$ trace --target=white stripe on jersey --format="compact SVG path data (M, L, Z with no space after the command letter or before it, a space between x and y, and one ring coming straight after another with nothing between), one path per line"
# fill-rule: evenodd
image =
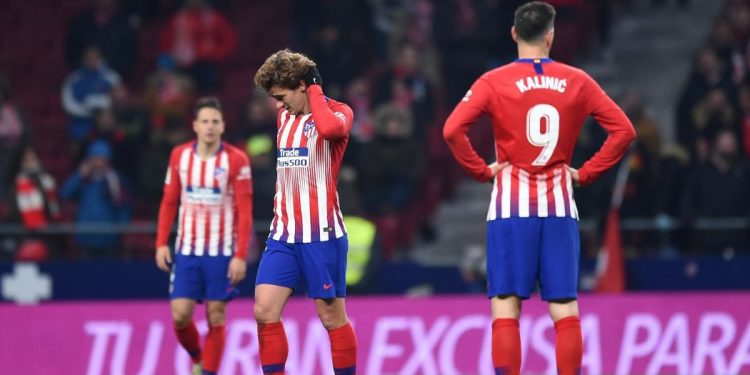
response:
M553 194L555 202L555 215L558 217L565 217L565 204L562 191L562 187L561 183L562 177L562 171L558 169L559 170L555 170L553 180Z
M567 189L571 215L573 218L578 219L578 213L576 204L574 199L573 192L574 192L572 184L572 177L569 171L565 168L566 185Z
M547 217L548 215L547 187L548 180L546 175L541 174L537 176L537 217Z
M286 201L286 205L287 231L289 238L295 238L296 234L296 219L294 209L294 198L293 183L287 183L285 191ZM292 136L292 143L291 147L298 147L304 125L305 120L310 117L310 113L301 117L297 125L296 131ZM298 168L284 170L284 175L287 181L299 181L301 173ZM287 124L285 131L286 136L282 141L281 146L285 148L293 126L294 120ZM296 116L292 116L292 120L296 118Z
M524 170L519 170L519 214L518 212L519 217L529 217L529 174Z
M295 168L293 169L296 175L294 181L299 181L299 195L302 218L302 228L303 242L307 243L311 241L311 229L312 225L311 221L310 204L309 179L309 172L308 168ZM306 121L310 118L311 114L309 114L302 117L294 137L292 147L301 147L301 141ZM308 149L310 145L310 140L308 140Z
M282 198L286 197L285 192L282 191L282 180L284 177L286 172L283 170L277 170L277 178L275 199L277 199L276 214L277 221L276 222L276 233L272 236L276 240L281 240L281 236L283 235L283 218L285 214L286 207L282 207ZM294 121L296 116L290 115L288 111L284 111L282 114L281 127L280 129L281 133L278 143L280 145L286 145L290 131L291 125Z
M493 179L493 186L491 196L490 207L488 211L487 219L488 221L497 219L497 204L498 178L497 173Z
M325 167L325 171L326 179L332 178L332 170L331 159L332 161L331 148L332 146L329 140L323 139L323 146ZM339 210L334 210L333 214L334 228L336 238L340 237L344 232L342 226L341 219L338 215ZM334 191L335 195L334 207L339 207L338 200L338 195L337 191Z
M192 231L195 243L193 244L195 255L203 255L204 249L204 243L206 234L205 231L205 210L200 208L193 211L195 216L193 219L194 230ZM189 186L193 189L202 188L200 183L201 177L201 168L203 163L198 156L192 153L193 162L192 169L190 172L191 176Z
M204 232L203 245L202 247L207 248L209 255L214 256L218 254L218 236L213 236L210 234L218 232L218 213L220 212L217 207L210 207L205 210L205 214L200 215L208 221L208 233ZM219 157L227 153L222 150L220 150L217 156L211 157L204 161L205 165L204 184L203 188L213 189L214 185L214 175L216 167L216 161L215 157ZM203 227L206 228L205 221Z
M513 167L511 166L506 166L501 172L501 186L502 190L501 197L501 218L510 218L511 214L511 174Z
M328 194L327 190L326 171L324 168L316 168L315 172L317 195L318 214L319 226L318 230L319 230L320 241L325 241L329 240L329 232L325 229L329 227L327 212L327 198ZM314 137L307 141L310 142L315 142L312 144L317 145L317 133L315 133ZM316 151L315 156L316 159L311 161L311 163L317 163L317 153ZM326 147L324 143L322 147Z
M232 250L236 245L234 241L235 230L233 221L234 217L233 203L233 198L236 193L233 189L233 187L228 185L229 181L228 177L226 179L219 179L219 186L223 192L232 192L232 194L225 194L224 196L231 199L225 199L223 202L224 232L223 234L218 231L219 235L225 237L221 241L223 249L223 255L228 256L232 256ZM224 152L219 163L220 167L225 171L226 175L229 176L230 167L229 162L229 156L227 152ZM220 227L220 223L216 224Z
M180 249L183 255L188 255L190 252L190 247L192 244L192 240L191 236L192 232L192 217L191 210L181 204L181 209L182 213L180 219L180 223L183 225L179 225L181 233L180 240ZM186 185L190 174L188 168L192 154L192 150L189 148L185 148L180 156L179 167L179 175L182 188L181 202L185 202L186 199L185 194Z
M176 241L176 245L175 252L180 252L183 247L183 239L184 229L182 224L185 213L185 209L181 204L178 213L178 225Z
M272 223L271 231L276 230L271 234L273 239L279 241L283 232L281 228L282 224L280 219L282 214L281 199L282 195L280 186L281 185L277 178L275 190L276 190L274 197L274 209L275 217Z

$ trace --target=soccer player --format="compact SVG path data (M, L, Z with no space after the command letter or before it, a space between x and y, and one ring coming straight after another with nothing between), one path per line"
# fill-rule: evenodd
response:
M197 140L174 147L167 170L162 201L160 206L156 244L156 263L160 269L169 272L171 267L170 284L171 312L178 341L189 354L193 362L192 374L197 375L217 374L220 365L225 339L225 314L227 302L239 293L234 287L245 277L249 243L252 229L252 192L250 163L244 152L221 141L225 126L219 101L215 98L203 98L196 103L193 127ZM209 329L202 349L198 332L192 318L196 302L206 300L206 312ZM179 205L179 212L174 264L167 242Z
M335 374L355 374L356 362L356 337L345 312L347 238L336 189L339 170L352 125L353 116L351 107L324 96L316 64L306 56L285 49L271 55L260 68L254 78L254 82L278 102L279 111L277 117L277 180L274 207L275 214L260 262L256 280L254 315L258 325L260 359L264 374L283 374L288 352L288 345L281 316L284 307L301 278L306 282L308 297L313 299L321 322L328 331Z
M518 322L522 300L528 299L538 280L542 299L548 302L556 333L556 355L558 374L571 375L580 370L583 348L577 300L579 249L578 215L571 186L589 184L619 160L635 137L635 130L623 112L587 74L580 70L552 60L548 57L554 36L555 9L546 2L534 1L521 6L516 11L511 34L518 47L519 58L514 62L485 73L473 85L445 122L444 137L459 164L475 179L481 182L494 181L487 221L487 248L488 292L492 309L492 357L496 374L519 374L521 365L521 348ZM590 114L608 131L609 136L599 151L578 170L569 166L573 149L584 120ZM490 116L493 128L497 161L487 165L476 153L465 134L482 113Z

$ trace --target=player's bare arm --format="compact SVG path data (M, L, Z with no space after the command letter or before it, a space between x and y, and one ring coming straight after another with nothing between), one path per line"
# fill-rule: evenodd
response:
M171 252L168 245L165 245L157 247L155 257L158 268L169 273L172 262Z

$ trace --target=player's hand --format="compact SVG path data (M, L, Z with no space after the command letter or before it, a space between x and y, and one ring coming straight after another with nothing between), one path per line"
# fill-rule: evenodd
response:
M155 258L158 268L166 272L170 272L170 268L172 263L172 259L170 250L169 246L163 245L165 246L159 246L156 250Z
M568 171L571 173L571 177L573 186L577 187L581 186L579 174L578 170L569 166L567 166Z
M315 84L322 86L322 78L316 66L311 69L310 70L309 69L304 78L304 83L305 81L306 86L314 85Z
M495 162L493 163L488 165L491 171L492 177L494 177L503 169L510 164L510 163L506 161L501 163Z
M229 264L228 271L227 275L232 285L237 285L245 278L247 265L245 261L239 258L233 257Z

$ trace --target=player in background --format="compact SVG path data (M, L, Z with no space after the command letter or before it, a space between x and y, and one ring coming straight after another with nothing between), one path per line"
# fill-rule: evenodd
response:
M635 137L635 130L623 112L587 74L580 70L552 60L548 56L554 37L554 8L546 2L534 1L521 6L516 11L511 33L518 46L518 60L485 73L473 85L445 122L444 137L459 164L474 178L481 182L494 181L487 221L487 247L488 293L492 309L492 355L495 374L520 374L521 348L518 320L523 299L528 299L538 280L542 299L548 302L556 333L555 345L558 375L579 374L583 350L577 295L579 248L578 215L571 186L588 184L620 160ZM610 134L601 149L579 169L571 168L570 161L577 138L585 118L591 114ZM490 116L493 128L497 161L487 165L476 153L465 134L482 113Z
M286 50L281 50L271 55L256 73L254 83L278 101L277 127L277 179L274 206L275 215L257 273L254 312L258 327L260 358L264 374L283 374L288 352L288 344L281 316L285 305L302 277L306 283L308 297L313 299L321 322L328 331L335 374L356 374L356 337L345 311L347 238L336 189L339 170L352 125L353 116L351 108L345 104L325 97L321 85L321 78L315 63L304 55Z
M197 140L174 147L170 157L159 214L156 244L156 263L165 273L171 270L170 285L171 312L178 341L189 354L193 362L192 375L213 375L218 372L225 340L226 303L239 293L234 287L245 278L249 243L252 231L252 189L250 164L245 152L221 141L225 126L219 101L215 98L203 98L196 103L193 127ZM205 301L209 330L202 348L193 318L195 303ZM178 226L174 262L167 242L179 207Z

